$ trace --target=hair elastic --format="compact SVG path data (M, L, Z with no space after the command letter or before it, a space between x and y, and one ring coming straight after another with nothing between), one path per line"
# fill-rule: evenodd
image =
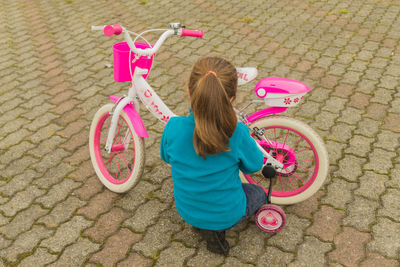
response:
M204 75L207 76L210 74L212 74L217 78L218 78L217 74L213 71L209 71Z

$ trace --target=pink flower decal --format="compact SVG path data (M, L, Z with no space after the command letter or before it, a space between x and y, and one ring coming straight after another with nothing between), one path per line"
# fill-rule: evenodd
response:
M301 99L305 98L304 97L304 96L305 95L301 96Z
M284 101L285 104L288 105L291 103L291 99L289 98L285 98Z
M295 98L294 101L294 103L298 103L299 102L299 98Z

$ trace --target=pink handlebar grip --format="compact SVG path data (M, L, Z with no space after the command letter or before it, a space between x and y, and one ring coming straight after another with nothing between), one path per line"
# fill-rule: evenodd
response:
M197 37L202 38L203 36L203 30L199 31L195 30L192 30L182 29L182 33L181 36L186 36Z
M112 26L110 25L108 25L104 27L104 34L109 37L115 34L116 35L118 35L122 33L122 29L121 25L117 24L116 24Z

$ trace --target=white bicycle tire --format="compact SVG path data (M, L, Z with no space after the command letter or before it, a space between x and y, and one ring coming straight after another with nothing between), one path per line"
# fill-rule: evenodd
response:
M313 183L306 189L299 194L287 197L281 197L271 196L271 202L275 204L284 205L288 205L298 203L304 201L312 196L320 189L324 182L328 174L329 166L328 152L324 143L318 134L309 126L303 122L296 119L286 117L282 116L271 116L269 117L263 117L251 123L250 129L255 126L261 129L266 127L277 126L289 127L297 131L307 137L314 146L318 156L319 165L318 172L315 178ZM243 182L248 182L244 175L240 173L241 178Z
M112 104L106 104L99 109L94 116L91 124L89 138L89 145L90 155L93 167L99 179L105 187L106 186L109 190L118 193L122 193L126 192L136 185L139 181L142 175L144 169L145 157L144 150L145 152L144 138L138 136L135 131L131 121L126 113L122 109L120 116L122 116L128 126L133 138L135 148L134 155L135 160L134 164L133 169L131 173L124 183L118 184L113 183L108 180L103 173L100 168L95 155L95 134L97 125L103 116L108 113L113 109L114 105Z

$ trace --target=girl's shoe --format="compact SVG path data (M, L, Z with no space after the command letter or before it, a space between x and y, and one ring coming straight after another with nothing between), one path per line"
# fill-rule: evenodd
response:
M207 250L214 253L219 254L226 255L229 253L230 247L225 237L225 231L216 231L201 229L194 227L194 230L200 234L207 243Z

